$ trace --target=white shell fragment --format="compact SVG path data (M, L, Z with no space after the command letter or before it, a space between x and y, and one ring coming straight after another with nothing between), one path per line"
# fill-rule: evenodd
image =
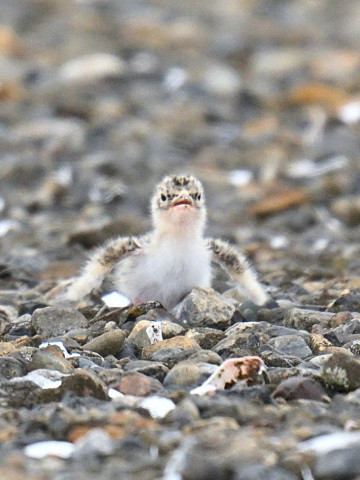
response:
M159 341L163 340L161 322L154 322L154 323L150 325L146 328L146 332L150 340L151 344L153 344Z
M21 378L21 380L29 380L39 386L43 389L51 389L59 387L63 381L61 379L67 375L57 371L53 370L42 369L38 369L28 373L27 375ZM21 377L15 377L17 380Z
M51 345L55 345L55 346L59 347L62 352L64 356L64 358L73 358L81 355L78 353L70 354L65 347L62 341L51 341L49 342L44 342L40 344L39 348L45 348Z
M108 393L109 398L114 399L122 397L124 397L124 394L115 389L111 388L109 388L107 393Z
M203 395L212 393L217 389L224 389L234 384L239 380L243 380L246 382L253 379L254 376L262 373L266 368L264 363L260 357L254 356L248 356L246 357L234 358L228 359L222 363L216 371L200 386L190 391L190 394Z
M332 434L321 435L311 439L299 443L298 448L300 452L308 453L312 453L320 455L326 454L334 450L339 450L347 448L352 445L360 443L360 431L347 432L339 431L341 432L330 433Z
M75 449L74 445L70 442L58 441L45 441L43 442L39 442L29 445L24 448L24 452L26 456L36 459L40 459L44 458L48 456L54 456L65 459L71 457Z
M142 399L137 405L147 410L150 414L152 418L158 419L163 418L171 411L176 407L175 403L171 400L167 398L158 396L153 396Z
M101 297L101 299L107 307L112 308L123 308L127 306L131 303L130 299L121 293L116 291L114 291Z

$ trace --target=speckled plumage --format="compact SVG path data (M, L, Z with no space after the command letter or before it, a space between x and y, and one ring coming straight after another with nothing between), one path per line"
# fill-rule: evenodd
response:
M105 275L114 268L115 275L115 286L135 303L141 303L153 300L159 301L167 308L173 308L194 286L211 287L211 261L216 261L225 269L237 284L245 290L254 302L261 304L266 301L267 297L244 256L235 248L220 240L203 237L206 218L203 187L199 181L190 175L166 176L157 187L151 203L152 215L154 228L149 234L138 237L122 237L111 240L95 251L79 277L75 278L66 291L65 296L68 300L78 300L93 289L100 286Z

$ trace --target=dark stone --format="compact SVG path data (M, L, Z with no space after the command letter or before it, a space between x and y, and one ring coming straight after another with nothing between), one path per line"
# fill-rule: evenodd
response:
M308 377L303 377L300 376L296 377L291 377L281 382L277 387L273 394L274 399L280 398L284 399L288 401L290 400L305 399L323 401L328 398L325 391L321 385L312 378Z

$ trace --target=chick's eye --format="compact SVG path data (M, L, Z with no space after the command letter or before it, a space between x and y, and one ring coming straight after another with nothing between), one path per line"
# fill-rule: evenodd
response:
M197 196L197 200L200 200L201 198L201 194L198 194Z
M166 201L166 197L163 193L161 196L161 199L164 203Z

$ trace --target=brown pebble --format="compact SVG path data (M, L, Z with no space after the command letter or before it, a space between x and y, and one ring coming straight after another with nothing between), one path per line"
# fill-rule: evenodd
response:
M157 380L137 372L138 373L131 373L123 377L118 385L112 388L114 388L119 391L125 395L147 396L156 392L162 388L162 384Z

